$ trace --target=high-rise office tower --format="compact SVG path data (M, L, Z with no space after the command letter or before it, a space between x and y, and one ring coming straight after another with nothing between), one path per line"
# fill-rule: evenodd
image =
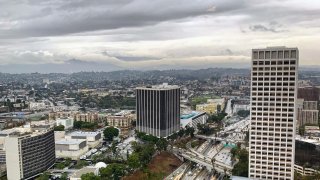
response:
M299 53L297 48L277 47L268 47L264 49L252 49L252 56L251 89L251 112L249 158L249 179L256 179L285 180L292 180L294 173L295 135L296 119L295 109L295 105L297 97L297 89L298 65Z
M166 137L179 130L180 126L180 89L178 86L174 86L166 84L155 86L140 87L136 89L136 105L137 121L136 128L138 131L153 135L159 137Z

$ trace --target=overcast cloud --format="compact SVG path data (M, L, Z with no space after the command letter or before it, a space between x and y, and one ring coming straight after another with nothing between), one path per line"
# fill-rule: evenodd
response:
M91 62L103 64L106 71L121 69L149 69L182 68L225 67L249 67L251 49L269 46L281 46L298 47L300 51L300 65L320 65L320 50L320 1L316 0L272 0L268 1L254 0L125 0L46 0L0 0L0 65L11 67L6 70L14 72L14 66L20 67L27 64L28 72L32 72L33 65L43 68L58 67L72 63L76 63L78 68L80 62ZM17 71L24 71L19 67ZM0 70L5 71L5 67Z

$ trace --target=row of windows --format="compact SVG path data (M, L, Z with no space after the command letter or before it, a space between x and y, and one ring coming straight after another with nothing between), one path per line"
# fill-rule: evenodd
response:
M294 66L253 66L252 68L252 72L257 72L266 71L264 72L274 71L287 70L285 71L292 70L296 70L296 67ZM290 73L294 73L296 72L292 72Z
M259 104L257 107L256 103L252 103L253 108L252 106L251 110L254 111L273 111L285 113L288 112L294 112L294 109L292 108L286 109L288 108L275 108L267 106L264 106L264 108L262 108L262 103L257 103ZM276 98L279 99L281 102L281 98ZM278 105L277 107L279 107Z
M278 173L275 174L276 177L275 177L271 175L272 176L262 175L251 175L250 178L255 179L266 179L281 180L291 180L291 178L288 174L288 177L286 177L283 175L283 173L281 173L281 176L284 176L284 177L279 177ZM257 171L257 173L259 172L261 171Z
M281 86L279 87L274 87L270 86L272 87L264 86L266 87L257 86L253 86L252 89L254 91L271 91L273 92L277 90L280 91L289 91L287 90L294 92L294 85L296 83L292 82L291 83L285 82L278 82L277 81L276 86ZM288 86L293 86L293 87L289 87L288 89Z
M269 75L273 75L274 76L278 74L272 74L277 72L274 71L286 71L286 72L290 70L290 71L294 71L297 69L293 66L290 67L286 66L284 67L258 67L260 68L256 67L253 67L252 69L253 73L251 74L256 75L258 75L255 73L263 73L264 70L265 73L269 73ZM291 72L294 73L291 75L295 74L295 72ZM288 74L286 75L289 75L289 71ZM262 75L264 74L259 74Z
M285 135L281 134L280 136L258 136L252 135L251 140L252 141L262 141L260 140L266 141L270 141L272 144L274 140L275 142L275 137L287 138L291 138L294 136L291 134ZM290 132L289 130L288 133L292 133L292 131ZM268 142L264 142L262 143L266 143ZM284 132L286 131L281 131ZM274 145L269 145L272 146Z
M293 81L289 82L254 82L253 81L252 86L267 86L265 87L274 86L295 86L295 82L291 82Z
M263 123L259 121L251 121L251 125L254 126L270 126L283 127L287 127L292 128L293 126L293 124L289 123L289 125L286 121L286 119L284 119L284 122L276 122L276 123L273 121L263 121Z
M277 51L253 51L252 54L253 59L283 59L283 58L287 59L292 58L296 58L297 56L297 51L295 50L281 50Z
M288 113L284 112L280 113L276 113L276 114L272 112L268 112L270 113L266 112L262 113L263 112L252 112L252 114L250 115L255 116L268 116L283 117L293 117L293 113Z
M275 60L268 60L270 59L265 60L264 58L256 59L257 58L253 59L253 65L278 65L276 66L282 65L286 65L286 66L290 65L294 65L296 64L296 60L281 60L283 59ZM288 57L287 59L289 59Z
M278 142L272 143L274 142L269 142L268 144L269 148L268 148L265 146L254 146L256 145L251 146L251 150L252 150L256 149L255 153L264 152L268 150L269 150L268 155L273 156L271 155L278 156L279 156L279 152L273 152L273 153L269 151L271 151L275 150L271 147L269 146L284 147L288 147L292 148L292 144L289 143L289 144L285 142L280 143ZM280 154L281 157L285 157L286 155L285 153L280 153ZM290 156L291 158L291 154L287 154L287 156ZM264 150L262 151L257 151L259 150Z
M287 77L274 77L268 78L270 77L263 77L265 78L261 77L257 78L258 77L253 77L252 79L253 83L255 81L260 81L258 82L265 81L284 81L286 82L291 81L295 82L295 77L289 77L291 78Z
M286 117L281 117L277 116L279 117L271 116L264 116L263 118L261 117L252 115L251 117L251 121L264 121L279 122L284 122L288 121L289 122L293 122L293 117L290 118Z
M290 161L288 162L281 162L273 161L269 162L258 160L254 161L250 161L252 164L249 166L253 168L253 167L257 166L257 164L261 165L262 166L266 166L268 165L274 167L274 168L279 167L291 167L291 163Z
M284 92L279 92L275 94L273 93L269 93L269 96L262 96L266 93L262 93L262 95L258 96L253 96L252 99L252 103L259 103L256 105L272 106L276 105L277 106L283 106L294 107L294 98L289 98L288 101L290 102L281 102L277 101L278 103L273 102L280 97L282 96L283 99L287 99L287 97L283 97L285 93L286 96L289 95L288 93ZM259 92L258 94L260 94Z
M257 92L252 92L252 99L256 98L252 101L256 101L256 99L260 99L259 98L264 100L265 101L275 101L275 98L281 97L285 98L289 98L289 102L294 102L294 94L285 92L283 91L275 93L273 92L263 92L255 93Z
M275 138L274 139L275 142L279 142L281 139L281 143L282 142L292 143L292 139L289 139L285 137L280 137L282 138L277 137ZM251 139L251 143L249 144L254 145L262 145L267 146L268 144L268 142L263 142L260 141L262 140L256 141ZM269 142L269 143L273 143L271 142Z

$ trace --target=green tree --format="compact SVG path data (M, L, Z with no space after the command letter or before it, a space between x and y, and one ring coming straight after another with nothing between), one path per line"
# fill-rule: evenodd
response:
M67 173L63 173L60 178L60 180L68 180L68 174Z
M90 172L92 173L89 173L81 175L81 180L100 180L102 179L98 176L94 175L94 173Z
M180 129L178 133L178 134L181 138L185 133L184 129Z
M185 132L186 135L191 135L189 136L194 137L194 135L195 129L192 127L187 126Z
M104 130L103 134L104 133L105 140L106 138L108 141L112 141L115 136L116 138L119 134L119 130L116 128L112 127L108 127Z
M168 141L165 139L164 138L160 138L157 142L156 145L158 150L161 150L159 151L164 150L165 151L166 150L168 145Z
M49 173L46 172L40 175L40 176L35 179L37 180L49 180Z
M55 126L54 129L54 131L64 131L65 128L64 125L58 125L60 126Z
M62 163L58 163L54 166L58 169L64 169L65 167L66 166Z
M78 160L75 166L76 169L80 169L85 166L89 165L89 163L87 161L83 160Z
M100 171L100 175L102 179L110 179L110 178L114 180L119 180L124 174L125 176L125 169L126 171L125 165L117 163L111 163L113 164L109 164L106 168L102 168L98 171Z
M250 112L249 110L239 110L237 113L237 115L241 117L245 117L249 116Z
M249 162L248 157L249 159L248 151L245 149L241 149L237 148L237 150L233 150L233 153L231 150L231 153L238 157L239 161L234 167L232 171L232 174L236 176L248 177L248 166Z
M300 126L299 129L299 134L303 136L305 133L305 126Z
M140 166L140 161L139 154L135 152L131 154L128 159L127 162L130 168L135 169L139 168Z

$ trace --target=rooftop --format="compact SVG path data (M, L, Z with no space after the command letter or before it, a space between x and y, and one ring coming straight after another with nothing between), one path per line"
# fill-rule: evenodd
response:
M65 139L57 141L56 140L55 144L66 145L77 145L85 141L86 140L72 139Z
M71 175L71 178L82 178L80 177L84 174L90 173L94 173L96 169L95 167L85 167L77 171Z
M135 89L143 89L158 90L165 90L176 89L180 88L179 86L175 85L168 85L168 83L164 83L160 85L147 86L143 87L138 87Z
M76 131L71 133L68 135L73 136L78 136L89 137L93 137L97 135L98 134L100 133L98 132L88 132Z

